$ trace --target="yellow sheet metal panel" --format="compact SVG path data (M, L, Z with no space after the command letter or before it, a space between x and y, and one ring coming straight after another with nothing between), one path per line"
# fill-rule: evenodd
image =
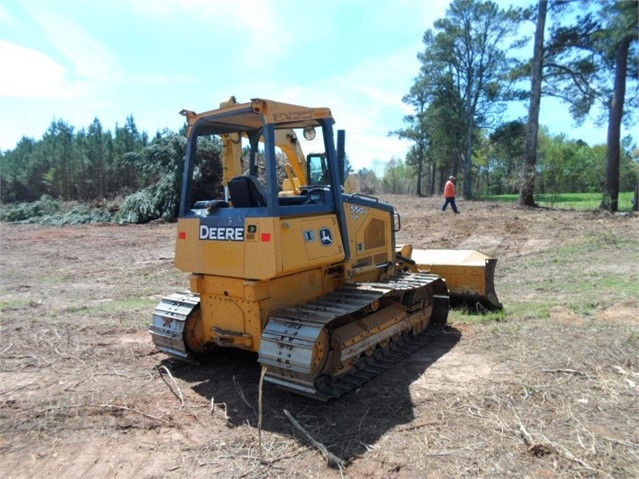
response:
M281 249L279 238L279 224L275 218L247 218L234 224L226 223L222 220L215 223L213 219L195 218L179 218L176 245L175 265L181 271L199 274L251 279L266 279L274 277L281 272L281 261L277 262Z
M256 302L242 301L236 298L232 299L222 296L215 295L208 293L202 293L200 296L200 302L204 318L210 332L215 328L237 332L250 332L248 325L251 321L251 316L253 316L252 321L259 321L259 308Z
M215 274L223 276L240 276L244 255L244 242L235 239L240 233L236 230L232 231L229 229L219 230L202 225L199 218L179 218L178 223L176 245L175 265L180 271L207 274Z
M242 282L244 290L244 299L251 301L260 301L270 299L270 294L269 281L246 280Z
M394 259L391 217L388 212L356 204L345 203L345 212L350 239L351 261L350 266L357 270L367 265L373 267L377 265ZM357 281L365 280L358 276ZM379 270L376 275L379 276Z
M262 305L264 309L264 321L267 317L267 314L278 309L308 302L329 292L325 288L323 273L320 268L317 268L290 275L281 277L267 282L269 291L269 298Z
M257 351L259 347L263 323L264 302L269 300L268 295L262 300L253 300L241 297L243 295L254 297L260 295L251 290L256 288L261 289L268 283L254 282L247 286L246 282L240 279L213 277L208 276L204 282L204 291L200 292L200 305L202 313L202 326L201 330L207 341L220 346L230 346Z
M330 109L325 107L317 108L312 108L257 98L252 100L253 112L262 114L266 123L272 123L291 122L297 125L302 125L304 121L309 121L320 118L332 118Z
M201 325L197 330L205 338L201 341L224 346L232 346L255 351L259 350L261 334L268 320L269 314L278 309L307 302L325 294L322 270L318 268L266 281L248 281L240 279L197 275L191 276L199 276L201 317Z
M246 218L245 223L245 253L243 261L243 268L242 277L248 279L270 279L282 273L281 258L282 245L281 242L281 234L279 226L279 218Z
M450 290L465 292L475 292L484 296L486 292L486 263L488 256L476 250L442 250L413 250L412 258L417 264L419 270L427 270L444 278Z
M191 282L193 285L193 278L197 278L198 289L192 291L200 293L204 292L230 298L246 299L252 301L258 301L269 297L268 282L246 280L239 278L235 278L205 275L191 275Z
M486 304L492 308L500 309L502 305L497 298L494 287L494 273L497 260L477 250L455 250L431 249L429 250L412 250L411 258L416 262L418 270L429 271L440 276L445 279L453 300L475 301L476 300ZM401 251L407 251L411 248L406 248Z
M280 220L280 235L283 254L280 259L283 275L315 267L321 267L342 261L344 257L344 249L339 230L336 216L331 214L312 217L290 217Z
M460 265L430 265L429 271L442 277L446 280L450 290L458 290L461 292L467 292L476 291L483 295L486 291L485 268Z
M424 250L414 249L411 258L419 264L440 265L447 265L451 264L460 265L464 265L485 266L486 260L491 257L477 250L463 250L441 249L434 249Z

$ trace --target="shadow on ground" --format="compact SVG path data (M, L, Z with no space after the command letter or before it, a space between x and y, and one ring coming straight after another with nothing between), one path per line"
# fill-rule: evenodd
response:
M410 423L414 418L410 386L433 364L452 349L461 340L461 332L454 328L447 327L444 332L436 335L420 337L421 348L410 356L391 366L384 372L354 391L346 394L339 399L325 403L283 391L268 383L263 386L263 409L262 430L296 437L305 442L303 435L296 429L285 415L284 410L288 411L313 438L323 444L334 454L346 461L350 461L366 452L368 444L373 444L388 431L399 425ZM227 415L229 427L248 425L257 428L258 414L260 367L255 353L229 349L217 351L209 364L197 365L167 359L174 375L191 384L193 391L222 408Z

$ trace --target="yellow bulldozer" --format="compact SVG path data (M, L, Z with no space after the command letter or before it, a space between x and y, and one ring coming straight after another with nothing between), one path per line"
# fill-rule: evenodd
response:
M262 99L238 104L232 96L217 109L200 114L184 110L188 125L186 154L176 236L175 266L189 275L190 289L165 296L154 310L150 331L157 350L180 359L200 361L216 349L228 347L257 352L259 363L266 368L265 380L288 391L325 401L351 391L386 369L388 362L395 362L418 349L417 337L429 329L445 327L451 300L475 301L493 309L501 307L494 290L493 277L496 260L476 251L414 250L411 245L397 245L394 237L401 224L399 212L376 197L349 191L345 184L345 132L333 130L334 120L329 108L312 108ZM194 178L198 173L198 144L217 144L222 151L224 192L219 198L195 197ZM302 144L315 152L304 157Z

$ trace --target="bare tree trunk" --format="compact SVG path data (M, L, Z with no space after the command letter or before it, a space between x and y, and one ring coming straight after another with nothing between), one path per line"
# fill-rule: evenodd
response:
M469 121L470 124L467 130L466 137L466 156L464 157L463 170L464 181L463 186L463 195L464 199L468 200L472 200L472 125L473 121Z
M613 95L610 104L607 140L607 158L606 179L603 199L600 207L615 213L618 209L620 163L620 146L621 124L623 113L623 108L625 97L627 66L629 48L633 37L626 37L621 40L618 46L615 63L615 75Z
M425 195L422 194L422 178L423 174L424 154L424 148L420 145L418 151L418 162L417 185L417 195L421 197Z
M436 194L435 188L436 182L437 166L435 162L433 161L431 169L430 188L430 195L432 196Z
M548 1L546 0L539 0L535 37L533 61L533 68L531 84L531 95L526 133L525 148L523 162L523 175L521 184L519 201L521 205L527 206L536 207L537 205L534 199L537 151L537 138L538 136L541 90L543 75L544 35Z
M457 151L451 159L452 173L451 171L452 176L458 177L458 169L459 163L458 154ZM443 170L442 175L442 182L440 186L443 188L443 186L448 178L446 177L445 176L447 172ZM459 154L459 157L460 155L463 162L463 154Z

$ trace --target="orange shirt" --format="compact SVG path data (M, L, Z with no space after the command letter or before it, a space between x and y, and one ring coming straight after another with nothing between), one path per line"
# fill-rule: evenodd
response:
M451 181L450 180L446 182L444 192L444 197L455 197L456 195L456 189L455 184Z

